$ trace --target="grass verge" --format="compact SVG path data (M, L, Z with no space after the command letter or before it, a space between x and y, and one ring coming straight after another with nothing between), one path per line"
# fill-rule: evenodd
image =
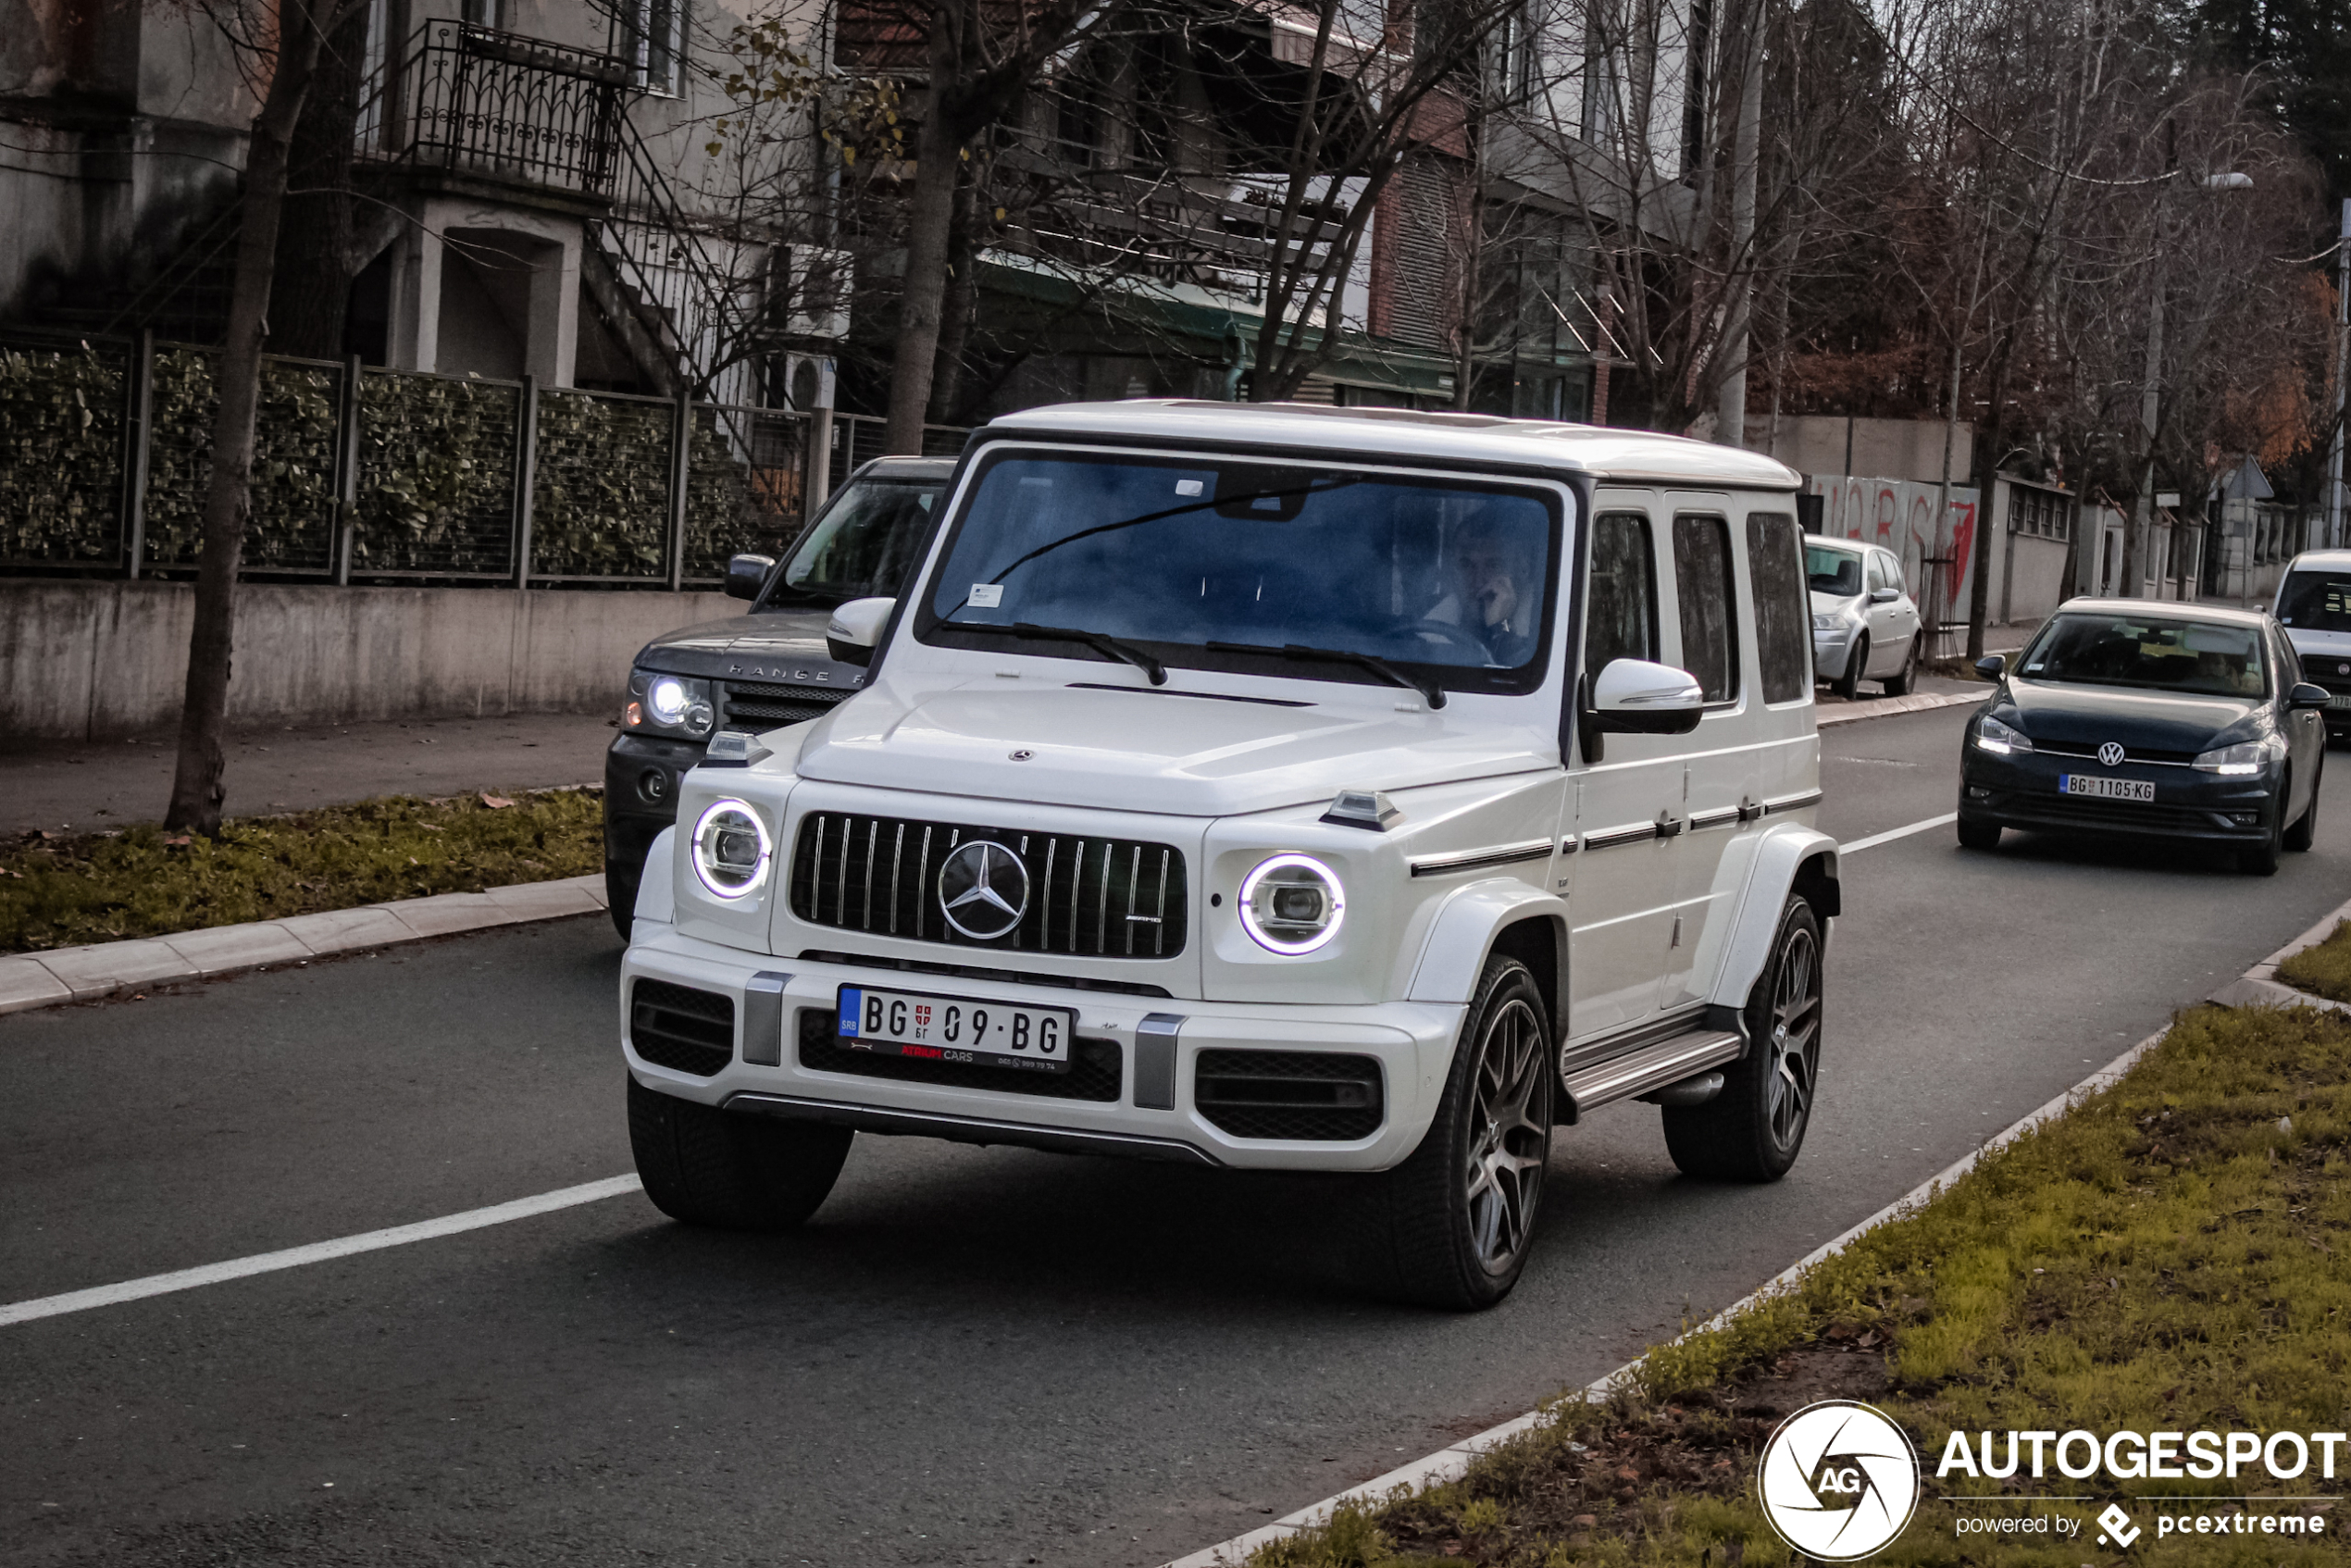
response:
M1755 1504L1751 1475L1762 1443L1782 1417L1822 1397L1864 1399L1899 1421L1921 1449L1926 1490L1910 1526L1873 1560L1891 1564L2338 1563L2351 1555L2334 1503L2351 1479L2271 1481L2258 1464L2233 1481L2134 1480L1934 1479L1953 1431L2344 1431L2351 1382L2351 1020L2319 1009L2228 1011L2189 1011L2119 1084L1991 1155L1945 1193L1875 1230L1727 1325L1652 1350L1632 1388L1599 1405L1574 1396L1553 1405L1551 1422L1480 1459L1462 1481L1343 1512L1326 1528L1261 1549L1252 1568L1348 1568L1437 1562L1548 1568L1574 1564L1768 1566L1796 1562ZM2244 1506L2158 1500L2235 1491L2312 1498L2328 1528L2317 1538L2158 1535L2158 1516ZM2073 1538L1959 1535L1959 1517L2037 1511L2085 1522ZM2101 1545L2093 1514L2120 1501L2146 1531L2128 1552ZM2093 1494L2077 1503L1954 1501L2053 1491Z
M2351 1002L2351 921L2340 922L2326 939L2288 957L2276 967L2279 979L2298 989L2338 1002Z
M583 875L602 867L601 797L595 790L565 790L434 799L387 797L346 806L226 822L218 839L168 834L152 826L57 840L36 834L0 849L0 952L20 952L354 907L379 902Z

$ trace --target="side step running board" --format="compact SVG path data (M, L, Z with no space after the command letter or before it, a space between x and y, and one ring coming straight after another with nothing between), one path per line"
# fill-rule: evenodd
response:
M1739 1058L1745 1047L1741 1035L1732 1031L1701 1028L1667 1038L1625 1055L1565 1076L1562 1082L1566 1101L1557 1121L1569 1125L1605 1103L1647 1093Z

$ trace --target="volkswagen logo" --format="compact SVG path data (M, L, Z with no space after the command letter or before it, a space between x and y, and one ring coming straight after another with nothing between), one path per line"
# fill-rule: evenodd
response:
M1021 922L1029 896L1029 873L1016 852L993 840L976 840L962 844L947 856L938 878L938 894L944 917L956 931L975 940L989 941L1009 935Z
M2101 744L2097 753L2098 759L2102 765L2109 767L2117 765L2124 760L2125 749L2121 743L2109 740Z

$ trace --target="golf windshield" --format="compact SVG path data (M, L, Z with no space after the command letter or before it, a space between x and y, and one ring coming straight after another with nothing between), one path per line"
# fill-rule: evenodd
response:
M1808 585L1810 591L1840 597L1852 597L1861 592L1861 558L1856 552L1808 544L1805 554Z
M2241 698L2264 696L2267 686L2258 628L2242 625L2143 616L2074 613L2057 616L2025 652L2016 674L2028 680L2143 688L2193 694Z
M791 554L763 602L764 605L832 607L854 598L895 595L915 560L942 484L938 480L902 480L869 477L854 480L838 492Z
M2284 626L2300 630L2337 632L2351 632L2351 576L2337 573L2304 570L2290 574L2279 604L2279 619Z
M926 641L1003 648L1015 626L1091 633L1171 665L1378 682L1377 663L1453 690L1518 691L1539 685L1560 531L1557 496L1498 484L1209 457L1012 452L983 463L916 623ZM1110 656L1064 638L1057 645L1031 635L1023 650L1084 659Z

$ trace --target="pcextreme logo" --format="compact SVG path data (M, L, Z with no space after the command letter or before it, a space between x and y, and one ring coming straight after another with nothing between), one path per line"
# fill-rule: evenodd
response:
M1853 1400L1825 1400L1805 1407L1783 1422L1767 1442L1757 1477L1760 1506L1773 1529L1797 1552L1822 1562L1847 1562L1870 1556L1893 1541L1910 1522L1922 1489L1917 1450L1901 1428L1876 1408Z

